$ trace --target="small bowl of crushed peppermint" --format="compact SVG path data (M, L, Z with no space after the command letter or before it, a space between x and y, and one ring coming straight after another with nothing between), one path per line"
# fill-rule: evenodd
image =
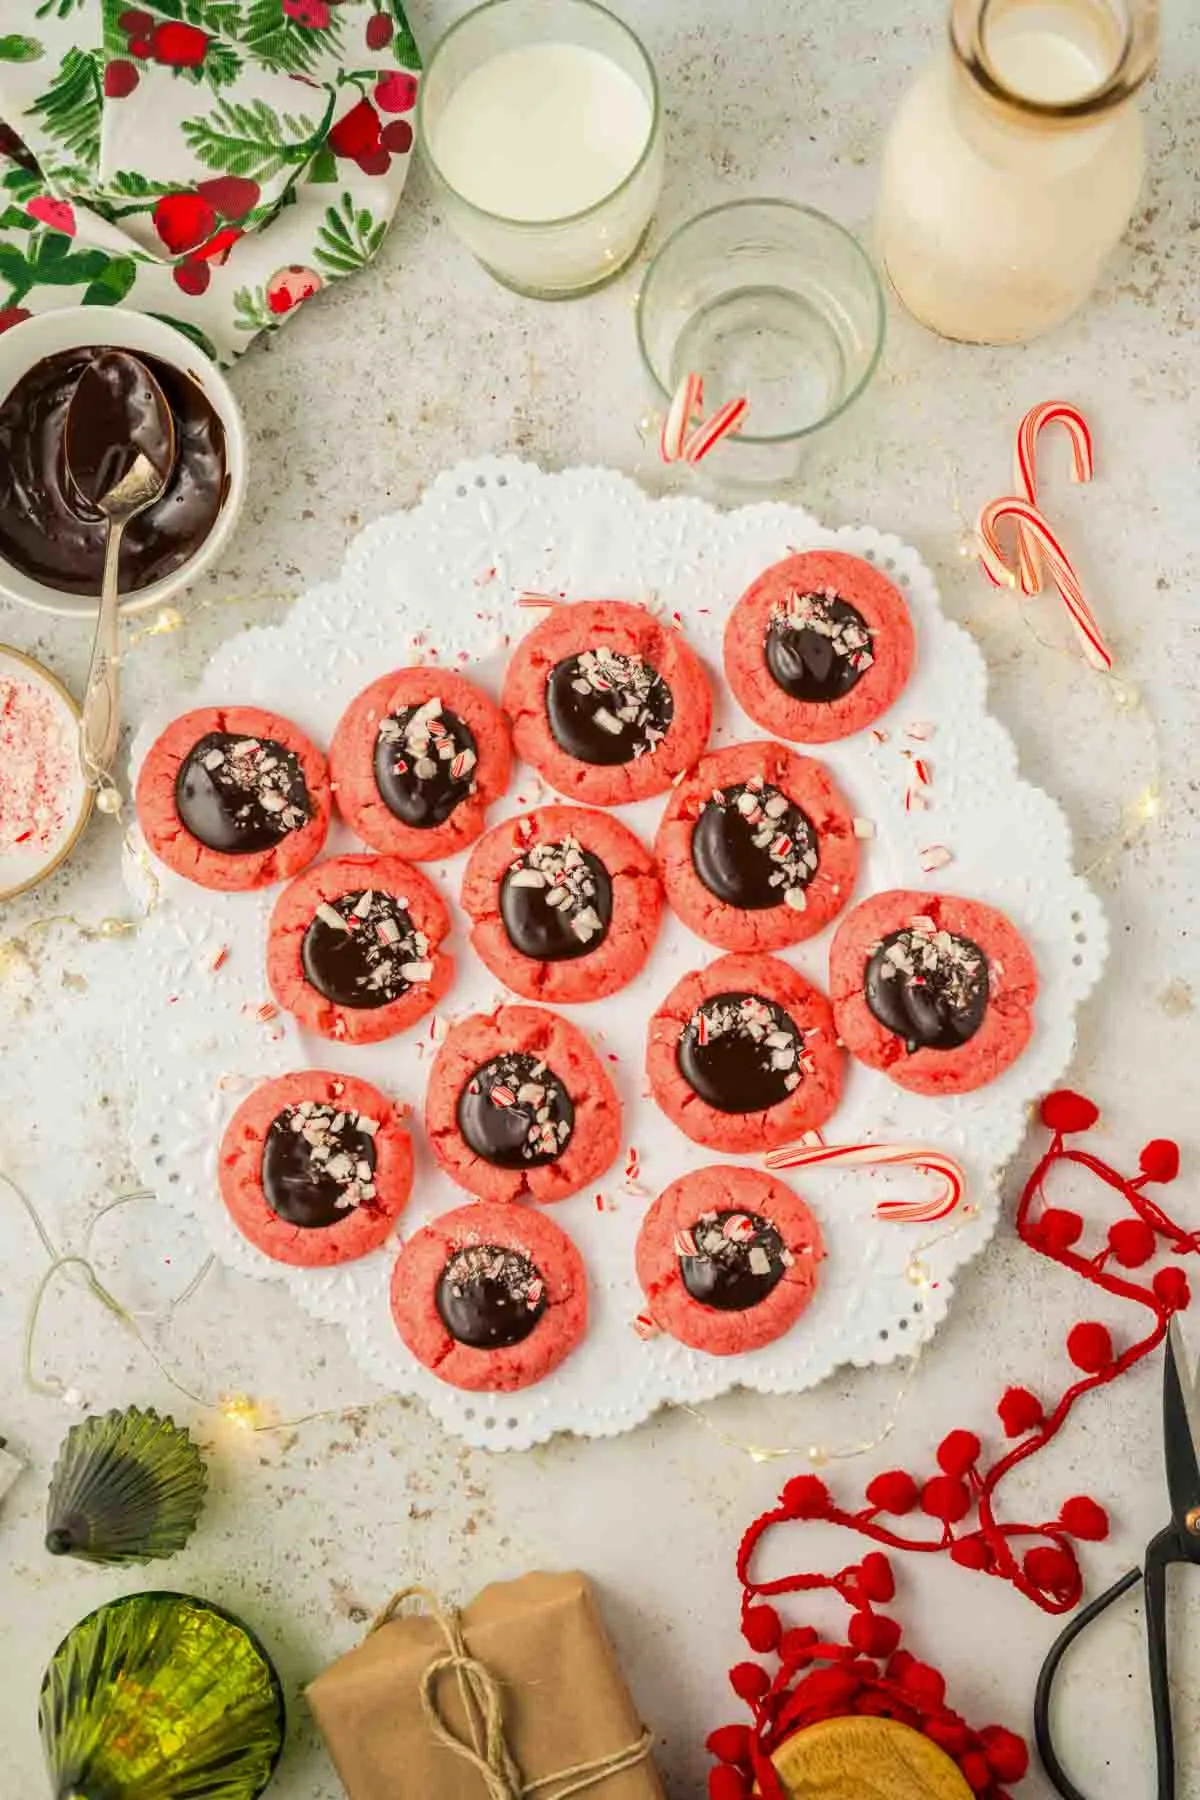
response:
M69 855L86 823L93 796L82 774L78 751L79 709L70 694L47 669L18 650L0 645L0 901L10 900L57 869Z
M115 348L132 352L145 363L162 389L174 419L177 451L173 473L161 498L130 522L122 541L120 572L121 609L128 616L160 605L190 583L216 559L234 529L246 490L247 454L241 414L226 379L211 358L185 334L160 319L119 309L89 306L56 310L32 317L0 334L0 594L49 612L94 617L102 585L106 518L82 497L67 473L63 442L67 414L81 376L101 352Z

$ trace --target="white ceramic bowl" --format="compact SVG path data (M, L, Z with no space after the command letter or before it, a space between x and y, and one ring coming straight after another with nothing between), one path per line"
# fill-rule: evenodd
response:
M124 309L93 307L64 308L35 316L0 334L0 398L7 396L27 370L46 356L79 346L112 345L155 357L183 371L197 382L222 423L226 442L227 487L223 504L211 531L189 560L168 576L124 598L121 609L126 617L159 606L193 582L220 554L235 527L245 496L248 457L243 420L229 384L215 363L178 330L155 318ZM0 555L0 594L47 612L71 616L94 617L98 603L89 596L61 592L32 578Z

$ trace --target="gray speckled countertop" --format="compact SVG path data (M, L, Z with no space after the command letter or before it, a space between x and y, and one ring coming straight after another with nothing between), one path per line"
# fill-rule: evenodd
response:
M1197 954L1189 937L1199 865L1195 816L1197 626L1191 585L1200 550L1196 326L1200 233L1200 13L1168 7L1162 71L1147 96L1152 166L1139 214L1093 303L1064 329L1028 347L998 351L939 343L893 307L885 362L869 396L811 450L800 492L830 522L869 521L917 544L939 575L947 609L978 635L993 674L993 706L1015 734L1025 771L1063 800L1110 911L1115 946L1107 978L1083 1014L1073 1082L1102 1102L1113 1152L1133 1160L1144 1137L1175 1132L1194 1170ZM619 1441L564 1442L508 1460L463 1450L411 1406L399 1404L287 1436L237 1437L208 1417L195 1426L214 1449L210 1513L187 1552L151 1574L242 1611L277 1653L290 1693L357 1637L369 1612L402 1582L422 1578L453 1594L532 1565L583 1565L602 1582L610 1621L678 1800L701 1791L705 1731L737 1714L723 1676L736 1651L736 1537L796 1465L756 1466L688 1415L663 1416ZM542 307L496 288L447 233L419 168L377 266L323 298L236 369L255 459L252 497L233 547L200 594L223 599L181 634L145 640L126 668L127 716L196 673L220 637L279 615L290 595L332 573L360 524L414 500L432 473L473 452L513 450L548 465L609 462L659 490L670 484L635 429L642 405L630 315L637 274L579 304ZM943 6L884 0L622 0L661 69L670 115L670 168L655 237L702 205L752 192L788 194L867 227L885 121L939 33ZM88 945L55 930L29 940L29 958L0 992L4 1039L0 1160L23 1180L64 1238L127 1180L116 1059L74 992L135 1004L137 941ZM956 553L968 512L1007 483L1010 431L1026 405L1060 392L1082 403L1097 432L1096 485L1053 493L1102 615L1159 731L1165 796L1162 821L1125 848L1122 807L1151 776L1147 714L1122 715L1081 663L1038 646L1009 597L995 593ZM39 1543L44 1482L70 1410L23 1393L18 1376L23 1314L42 1254L19 1214L0 1200L0 1426L32 1467L0 1510L0 1794L42 1792L34 1716L39 1671L63 1630L96 1603L145 1579L49 1562ZM885 1458L921 1469L945 1429L985 1421L1005 1381L1056 1393L1066 1380L1063 1334L1086 1301L1002 1232L964 1277L950 1321L926 1358ZM161 1347L186 1380L268 1395L288 1415L369 1396L339 1333L301 1320L284 1292L218 1271L175 1319ZM1055 1627L1011 1591L936 1562L900 1570L911 1647L954 1672L953 1700L971 1718L1027 1727L1034 1674ZM1117 1531L1085 1559L1097 1584L1126 1566L1164 1517L1155 1365L1094 1399L1013 1494L1038 1518L1082 1488L1112 1506ZM1064 1678L1065 1733L1084 1787L1109 1798L1149 1792L1149 1707L1137 1610L1129 1604L1098 1632ZM42 1355L94 1405L152 1401L190 1416L129 1338L66 1283L48 1305ZM731 1397L709 1409L712 1423L745 1442L844 1442L876 1434L897 1384L888 1370L847 1376L800 1400ZM3 911L3 934L58 909L94 919L119 908L115 834L100 821L53 885ZM0 638L32 651L78 687L88 652L82 628L0 605ZM1177 1632L1180 1737L1192 1762L1180 1795L1200 1796L1200 1611ZM340 1788L298 1703L278 1800L334 1800ZM416 0L414 23L426 45L462 9L456 0ZM144 1239L153 1227L126 1215L102 1241L114 1285L123 1233ZM1182 1182L1175 1197L1196 1223L1195 1184ZM868 1468L834 1476L852 1494ZM1036 1773L1020 1793L1050 1793Z

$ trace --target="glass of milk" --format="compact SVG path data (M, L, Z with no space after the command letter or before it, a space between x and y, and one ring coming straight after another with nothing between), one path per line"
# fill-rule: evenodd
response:
M727 202L686 222L659 249L643 280L636 314L641 354L662 412L687 374L703 379L705 417L729 400L744 397L749 406L741 430L723 440L698 467L720 489L773 487L795 479L808 436L841 415L867 386L877 366L885 333L885 300L872 261L856 238L835 220L816 210L780 198Z
M1143 174L1143 131L1135 95L1152 68L1158 40L1157 0L951 0L949 44L908 93L894 121L885 151L878 224L882 260L900 297L917 318L946 337L975 342L1017 342L1059 324L1086 299L1131 216Z
M629 263L644 237L661 190L663 167L662 119L656 73L640 41L620 20L592 0L489 0L454 25L437 46L420 88L419 135L452 227L485 267L505 285L539 298L564 298L588 292L610 280Z

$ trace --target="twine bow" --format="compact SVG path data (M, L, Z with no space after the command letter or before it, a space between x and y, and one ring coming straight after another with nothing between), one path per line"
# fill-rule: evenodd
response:
M419 1689L424 1718L436 1741L476 1768L489 1800L521 1800L553 1788L552 1800L567 1800L646 1760L653 1742L649 1730L627 1748L526 1782L508 1744L504 1729L502 1687L486 1666L468 1652L457 1610L445 1611L434 1592L421 1585L412 1585L396 1593L371 1624L372 1633L396 1619L406 1601L418 1598L440 1629L446 1643L446 1653L434 1658L423 1673ZM436 1691L441 1676L450 1671L456 1676L469 1736L460 1736L448 1725L440 1709Z

